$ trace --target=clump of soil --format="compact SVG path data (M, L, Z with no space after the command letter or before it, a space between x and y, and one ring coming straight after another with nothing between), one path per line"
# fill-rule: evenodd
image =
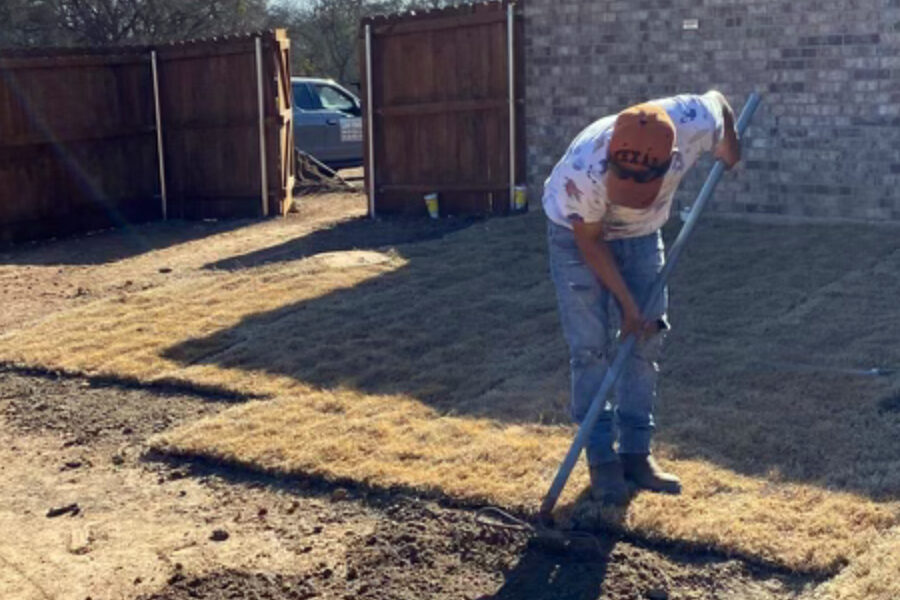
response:
M230 399L198 396L194 394L148 388L120 386L113 383L51 373L28 372L0 366L0 410L7 421L26 432L59 434L64 437L66 446L80 446L100 442L138 442L175 424L201 417L221 410Z
M663 553L609 536L600 539L600 554L548 552L542 545L531 543L525 533L485 528L475 522L471 511L448 508L411 498L403 498L382 509L378 527L370 534L353 536L344 561L337 565L321 563L301 576L228 570L198 577L176 575L167 587L140 600L185 600L196 598L219 600L245 597L284 600L303 598L356 598L370 600L467 599L541 600L601 598L606 600L735 598L767 600L796 598L807 580L707 554L674 551Z
M168 588L163 592L142 596L140 600L164 600L205 598L211 600L252 598L256 600L301 600L318 596L318 590L303 576L290 576L272 575L261 573L248 573L232 570L203 577L187 576L180 574L173 575Z

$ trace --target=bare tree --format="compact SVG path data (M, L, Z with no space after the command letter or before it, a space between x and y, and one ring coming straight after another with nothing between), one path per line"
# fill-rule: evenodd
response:
M327 76L349 85L358 84L358 40L360 19L368 15L442 6L459 3L455 0L114 0L113 0L0 0L0 47L47 45L97 45L157 42L250 31L266 27L288 27L292 40L294 71L299 74Z
M266 0L0 0L0 42L4 45L93 45L155 42L261 29L267 22Z
M358 40L360 20L368 15L406 10L412 5L408 0L294 0L270 9L272 21L288 27L292 42L292 63L295 74L330 77L346 85L354 86L359 84L358 53Z
M141 6L138 0L59 0L51 3L59 27L73 41L90 44L100 44L119 43L137 38L134 31L140 18Z
M0 0L0 46L27 46L42 45L48 43L48 31L53 27L49 26L55 18L51 9L45 2L30 0Z

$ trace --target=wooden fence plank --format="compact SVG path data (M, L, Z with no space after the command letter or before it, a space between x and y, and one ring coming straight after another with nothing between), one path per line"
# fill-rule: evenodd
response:
M381 24L373 24L374 34L380 36L400 36L406 34L415 34L419 33L477 27L505 21L505 14L498 12L484 12L486 13L462 14L457 16L443 17L418 21Z
M34 133L16 135L3 139L0 145L0 152L8 150L14 152L23 147L74 144L102 140L114 140L118 138L139 137L154 134L156 129L153 125L133 125L126 127L106 127L87 132L80 128L69 130L56 130L51 140L45 135Z
M75 56L25 58L5 58L0 55L0 69L9 71L19 70L52 69L86 67L109 67L119 65L127 65L148 64L150 60L148 55L118 55Z
M417 103L411 103L380 107L376 111L379 115L388 117L419 115L444 114L458 112L490 110L500 109L504 111L508 110L508 100L504 98L493 98Z

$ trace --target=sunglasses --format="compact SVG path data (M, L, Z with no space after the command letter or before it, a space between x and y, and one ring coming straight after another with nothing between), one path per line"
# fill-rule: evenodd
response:
M620 179L626 180L633 179L636 183L641 184L647 183L664 176L670 168L672 161L671 157L667 161L659 165L649 167L642 170L635 170L624 167L611 160L608 161L608 167L610 171Z

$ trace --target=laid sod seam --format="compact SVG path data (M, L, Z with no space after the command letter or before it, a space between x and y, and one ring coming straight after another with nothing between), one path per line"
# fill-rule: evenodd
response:
M241 402L268 398L263 395L237 392L220 386L199 385L192 381L176 378L163 378L150 381L145 381L135 377L121 376L114 374L93 375L82 371L59 368L52 369L33 365L4 361L0 361L0 371L6 371L24 375L58 379L74 379L85 381L92 386L107 386L128 389L140 389L158 392L162 394L178 394L228 402Z

